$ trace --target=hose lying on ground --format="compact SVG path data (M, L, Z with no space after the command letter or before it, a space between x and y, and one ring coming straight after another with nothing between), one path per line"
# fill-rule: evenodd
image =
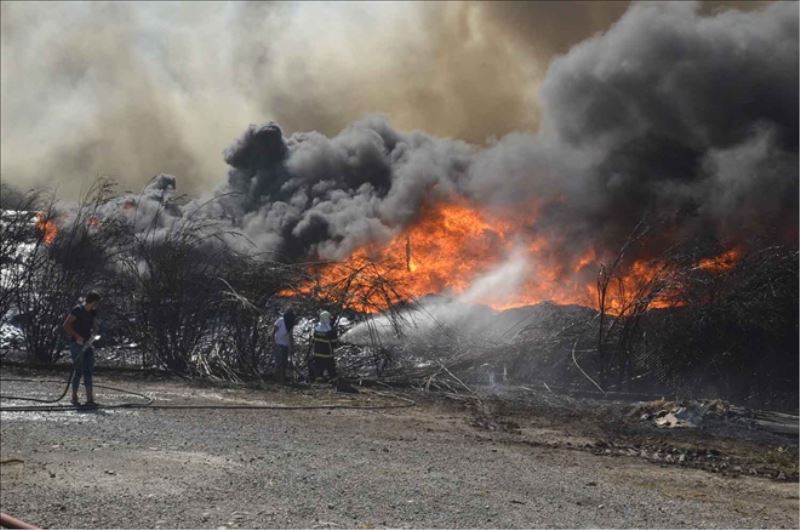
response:
M67 393L72 382L74 376L77 371L82 368L84 356L89 349L91 349L93 344L101 336L92 333L91 337L83 344L81 350L75 360L74 358L72 369L66 383L64 390L60 396L54 399L47 399L31 398L20 396L4 396L0 395L0 398L47 403L55 403L61 401Z
M119 409L182 409L186 410L197 409L254 410L262 409L267 410L304 410L327 409L373 410L405 408L417 405L414 400L391 393L376 392L372 394L391 398L400 402L380 405L359 405L337 404L302 405L175 405L157 404L154 399L143 394L124 389L102 385L94 385L95 388L101 388L141 398L141 402L128 402L113 404L100 404L91 409L84 406L66 405L34 406L0 406L0 412L54 412L74 410ZM0 395L0 399L34 401L44 403L55 403L63 399L71 384L72 371L65 390L58 399L41 399L7 395ZM62 381L54 380L16 379L0 379L0 383L7 382L38 382L45 383Z

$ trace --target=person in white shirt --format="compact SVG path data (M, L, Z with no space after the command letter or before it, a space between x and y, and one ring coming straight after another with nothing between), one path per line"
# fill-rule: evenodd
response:
M296 318L294 312L289 308L275 323L273 327L272 338L275 345L275 380L279 383L284 383L286 368L290 354L293 348L293 337L292 330L296 322Z

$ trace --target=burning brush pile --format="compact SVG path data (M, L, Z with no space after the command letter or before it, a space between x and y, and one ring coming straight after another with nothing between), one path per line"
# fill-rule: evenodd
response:
M478 384L539 381L554 386L580 386L600 392L662 387L736 398L797 400L798 314L798 31L791 4L777 4L749 13L730 12L707 17L679 6L643 5L630 10L612 29L575 47L552 63L540 88L541 126L537 133L513 133L484 147L396 129L382 116L367 116L332 138L314 132L285 135L276 123L250 127L225 153L228 178L204 198L190 200L176 195L176 177L158 175L140 194L115 194L102 182L75 209L37 202L16 209L38 211L35 245L22 258L11 252L20 236L5 223L3 257L3 311L13 309L25 334L27 350L39 360L52 361L59 355L58 320L77 294L89 286L106 292L108 325L146 351L146 360L182 372L198 371L236 377L262 373L268 358L271 323L289 303L309 320L322 308L348 320L341 365L352 375L452 389ZM720 17L740 17L742 24L722 23Z

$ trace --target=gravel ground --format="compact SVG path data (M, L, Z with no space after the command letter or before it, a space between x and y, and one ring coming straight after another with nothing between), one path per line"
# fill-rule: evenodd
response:
M0 427L2 467L0 501L2 511L43 528L231 528L298 527L312 528L431 527L798 528L798 484L743 475L731 476L624 456L602 456L580 448L592 446L597 431L581 431L568 424L539 417L535 411L517 415L511 429L481 426L472 410L458 403L407 394L420 402L413 408L381 410L175 410L121 409L43 413L2 412ZM262 390L225 389L100 373L98 382L146 393L162 404L314 404L334 402L356 405L388 403L389 398L366 391L358 395L338 395L325 388L304 390L269 387ZM2 382L2 394L58 393L60 385ZM124 397L100 389L97 400L109 404ZM3 367L3 378L18 376Z

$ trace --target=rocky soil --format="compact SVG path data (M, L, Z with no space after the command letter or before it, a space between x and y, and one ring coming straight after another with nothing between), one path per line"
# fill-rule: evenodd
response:
M0 509L27 522L47 528L253 528L294 527L317 528L430 527L798 528L797 437L764 432L752 424L723 421L714 429L660 429L640 419L640 408L621 403L604 403L519 391L507 395L447 396L406 392L402 395L416 401L415 407L369 410L354 408L282 410L276 409L100 409L96 411L2 412L0 427ZM366 388L359 394L337 394L329 388L225 387L166 378L119 373L99 373L98 383L130 389L155 399L154 405L316 405L333 403L355 407L398 404L394 398ZM46 396L61 393L63 374L33 372L2 366L2 394ZM99 389L98 401L110 404L136 400L115 391ZM37 383L8 380L21 377L36 379ZM3 407L24 404L3 399Z

